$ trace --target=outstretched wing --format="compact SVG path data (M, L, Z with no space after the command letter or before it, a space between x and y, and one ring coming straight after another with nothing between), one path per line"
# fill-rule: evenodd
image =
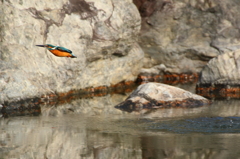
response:
M57 47L56 49L60 51L71 53L72 53L72 51L63 47Z

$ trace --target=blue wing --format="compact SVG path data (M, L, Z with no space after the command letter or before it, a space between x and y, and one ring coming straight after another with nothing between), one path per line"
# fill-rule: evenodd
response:
M63 47L57 47L56 49L60 51L71 53L72 53L72 51Z

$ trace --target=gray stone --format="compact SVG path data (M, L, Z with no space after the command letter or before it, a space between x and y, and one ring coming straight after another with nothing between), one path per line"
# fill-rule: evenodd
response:
M116 108L128 111L139 110L137 109L148 108L153 108L172 107L193 107L205 105L210 103L209 100L201 96L197 95L185 90L172 86L164 84L158 83L150 82L139 86L125 101L115 106Z
M238 50L236 51L227 53L217 56L219 57L214 58L211 60L209 62L202 70L200 78L199 83L206 84L214 84L212 83L219 84L240 84L240 50Z
M140 74L152 74L155 75L153 74L158 75L160 74L166 70L166 66L163 64L159 64L161 65L157 65L151 68L142 68L140 72Z
M0 102L14 100L21 98L28 98L47 93L62 92L89 87L95 87L104 85L109 86L122 81L130 81L135 80L143 64L141 62L144 55L142 50L136 42L140 28L141 19L136 7L130 0L104 0L92 2L87 1L65 0L55 1L51 0L47 2L41 1L37 2L33 1L21 1L9 0L7 1L0 1L0 64L1 71L0 72ZM65 47L71 50L78 58L73 59L69 58L57 57L53 55L45 49L34 45L51 44Z
M142 27L139 42L145 53L144 68L150 68L156 65L163 64L166 66L166 71L174 73L200 72L210 59L227 52L239 49L240 45L239 35L240 27L240 19L235 17L240 17L240 5L238 0L218 1L220 0L193 0L189 1L179 0L167 0L145 1L136 0L142 17Z

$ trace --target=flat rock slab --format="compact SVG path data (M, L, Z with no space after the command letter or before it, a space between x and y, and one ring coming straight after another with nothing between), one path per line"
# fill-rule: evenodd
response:
M115 106L116 108L127 111L132 111L144 108L152 108L173 107L196 107L208 104L210 104L209 100L201 96L197 95L185 90L172 86L164 84L151 82L139 86L125 101Z

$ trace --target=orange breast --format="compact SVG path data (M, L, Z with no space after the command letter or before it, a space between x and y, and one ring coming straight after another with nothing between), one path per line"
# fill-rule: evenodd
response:
M55 56L64 57L71 57L71 54L67 52L63 52L58 50L51 50L49 51L55 55Z

